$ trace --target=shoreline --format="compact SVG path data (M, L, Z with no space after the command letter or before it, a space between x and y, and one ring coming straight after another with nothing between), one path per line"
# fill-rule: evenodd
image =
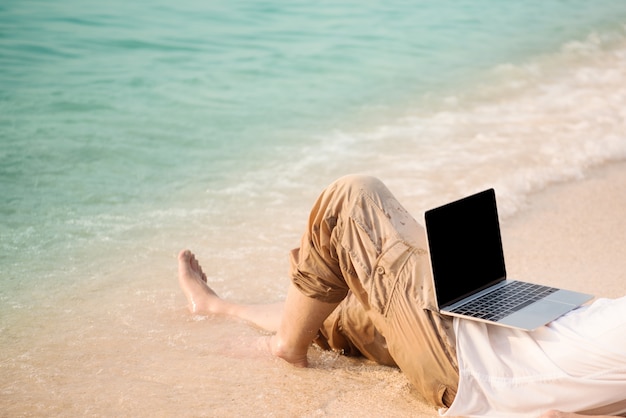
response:
M425 209L489 183L502 192L501 226L508 276L612 298L626 294L626 217L626 83L626 34L621 3L609 0L606 9L582 3L590 16L563 4L544 6L557 17L535 20L532 33L519 25L489 26L454 21L437 28L416 25L414 19L373 15L372 10L344 15L345 6L301 7L292 10L203 8L227 19L210 26L192 3L168 9L144 7L141 19L112 7L104 20L85 9L82 21L65 21L63 6L30 14L7 8L18 24L10 51L17 57L5 70L39 87L8 96L7 132L14 145L6 157L6 221L3 285L0 291L0 340L4 348L0 361L0 416L283 416L288 417L393 416L437 417L437 410L420 401L400 370L311 348L311 369L299 370L249 350L261 333L245 324L218 317L190 315L176 277L176 254L184 247L195 251L215 291L226 298L252 304L283 299L288 287L288 251L298 244L311 205L326 184L345 174L363 172L382 178L420 223ZM164 21L188 23L190 33L221 34L226 42L211 42L209 53L202 53L203 37L185 38L177 25L158 25ZM325 15L323 36L293 26L294 17L308 23L308 10ZM450 35L465 33L468 48L455 55ZM500 18L500 11L470 6L467 15ZM507 20L523 22L534 7L516 7ZM374 33L366 23L395 23L390 33ZM420 19L424 12L408 4L396 10ZM147 35L151 43L118 42L124 34L133 39ZM435 62L450 62L440 74L428 67ZM282 31L257 33L267 23ZM403 21L413 37L397 30ZM78 39L68 25L82 28ZM340 51L331 35L342 37ZM294 53L292 61L276 59ZM555 34L555 24L568 28ZM444 10L430 7L434 17ZM46 50L23 47L42 44ZM109 26L121 29L111 36Z
M175 279L175 258L159 259L153 268L161 271L148 289L144 279L133 283L128 271L129 284L102 294L99 285L86 285L89 292L56 316L52 315L34 329L25 323L38 312L31 312L23 318L23 328L8 330L14 338L2 358L4 371L0 386L7 413L15 415L115 415L216 416L222 414L272 416L377 416L391 412L395 416L437 417L437 411L417 398L404 375L395 369L312 349L310 353L312 369L296 370L272 359L242 352L260 334L246 325L218 318L190 317L184 306L184 298ZM516 279L534 281L591 293L599 297L617 297L626 294L626 261L624 257L626 225L623 209L626 205L626 165L626 161L590 168L581 179L554 184L527 197L525 207L501 222L505 255L509 276ZM84 308L93 307L91 295L100 295L98 310L85 312ZM187 405L181 415L179 405Z

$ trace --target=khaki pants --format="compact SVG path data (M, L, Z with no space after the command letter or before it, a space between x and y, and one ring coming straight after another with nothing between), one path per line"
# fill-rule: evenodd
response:
M414 220L380 181L374 178L362 176L348 176L335 181L320 195L311 212L307 230L303 236L300 248L292 251L291 274L293 282L305 295L326 302L342 302L325 322L317 342L323 347L342 351L348 354L361 354L382 364L399 366L424 399L435 406L450 406L455 396L459 378L450 319L441 316L436 312L423 228Z

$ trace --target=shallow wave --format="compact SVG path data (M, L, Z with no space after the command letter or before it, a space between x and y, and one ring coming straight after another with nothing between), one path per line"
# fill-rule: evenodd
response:
M528 194L546 187L553 183L582 177L589 167L626 158L626 44L623 33L603 36L592 34L585 41L567 43L557 54L541 57L521 65L500 65L490 73L490 83L437 102L423 103L387 123L362 130L336 131L318 139L300 151L287 150L294 154L278 171L291 178L328 179L350 172L367 172L384 178L398 194L422 201L421 209L487 187L495 186L501 202L503 216L511 215L522 208Z

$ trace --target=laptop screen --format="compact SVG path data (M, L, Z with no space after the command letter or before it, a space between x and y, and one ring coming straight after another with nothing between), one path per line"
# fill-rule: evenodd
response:
M440 307L451 304L476 291L481 290L506 278L504 259L494 189L490 189L425 212L426 228L437 300Z

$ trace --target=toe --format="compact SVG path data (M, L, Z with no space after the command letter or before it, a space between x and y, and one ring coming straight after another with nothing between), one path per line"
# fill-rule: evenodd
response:
M192 254L189 250L185 249L180 252L178 258L181 261L187 261L191 258Z

